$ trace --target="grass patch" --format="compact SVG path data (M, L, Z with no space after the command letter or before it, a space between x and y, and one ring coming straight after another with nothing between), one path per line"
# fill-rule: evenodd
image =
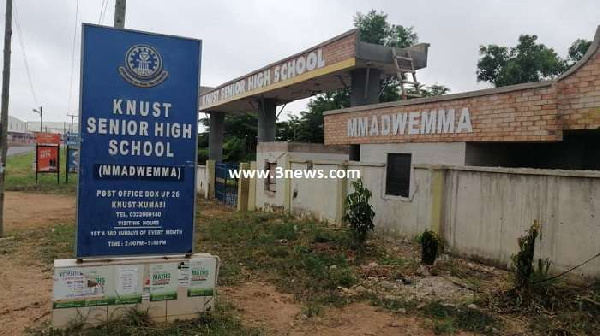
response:
M233 284L243 278L241 270L245 269L258 276L273 283L284 292L296 294L299 299L315 305L343 305L347 300L340 294L339 287L347 288L357 283L357 277L353 268L354 252L346 242L350 241L349 231L328 229L325 225L312 220L301 220L290 217L266 213L233 213L225 217L221 216L217 218L204 217L199 213L199 249L219 255L223 259L219 283Z
M263 335L262 331L258 329L245 327L238 318L234 316L232 312L233 308L229 304L221 305L217 304L216 310L212 313L199 316L197 319L182 321L177 321L173 323L153 323L146 312L142 312L133 310L128 311L123 317L116 319L95 327L85 327L81 322L75 323L63 330L54 329L46 325L38 328L28 330L27 333L32 336L65 336L69 335L92 336L118 335L121 336L152 336L156 335L167 336L201 335L224 336L256 336Z
M18 240L13 237L9 237L9 238L0 239L0 255L9 255L15 252L16 248L17 248Z
M47 228L29 230L27 231L17 231L14 240L19 247L25 247L28 251L32 251L32 256L46 264L52 265L55 259L64 259L75 258L74 246L75 240L75 227L74 223L66 223L64 224L57 224ZM2 246L0 243L0 252Z
M302 308L302 314L303 314L308 318L317 317L322 315L323 313L323 308L320 304L312 302L309 302L307 305Z
M600 282L594 283L587 287L575 287L559 280L555 281L533 284L529 291L521 293L511 290L498 292L493 296L488 297L488 304L495 309L507 313L529 316L529 328L539 334L550 335L588 335L597 334L600 329L600 320L596 317L600 316Z
M454 333L458 330L462 330L479 333L491 333L493 328L498 326L499 322L489 314L480 310L463 307L444 305L436 301L426 304L421 310L424 316L431 318L433 322L434 331L438 334Z
M400 299L393 299L382 297L373 296L370 301L371 305L384 308L393 312L397 312L403 309L407 311L412 309L416 307L416 302L408 300Z
M38 174L38 182L36 183L34 166L33 165L35 157L35 150L31 152L9 156L7 160L7 171L5 181L7 191L29 191L47 193L74 193L77 185L77 174L69 174L69 183L65 183L66 179L66 169L65 165L66 159L66 150L60 150L60 184L57 183L56 174Z
M52 263L54 259L58 259L75 258L74 246L76 233L74 223L68 224L60 224L56 225L48 231L45 232L46 236L43 242L40 252L42 261L49 263Z

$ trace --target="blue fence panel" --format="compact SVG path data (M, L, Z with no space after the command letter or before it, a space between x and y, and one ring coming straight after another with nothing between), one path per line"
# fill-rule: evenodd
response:
M216 179L215 184L215 196L217 200L224 204L228 206L237 206L237 201L238 179L230 176L229 173L230 170L239 170L239 164L235 163L216 163L215 175Z

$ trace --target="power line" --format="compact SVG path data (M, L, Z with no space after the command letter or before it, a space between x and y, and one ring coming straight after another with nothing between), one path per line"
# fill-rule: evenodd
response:
M550 277L537 281L533 283L538 283L545 282L561 277L566 274L571 272L576 269L586 264L599 257L600 257L600 253L598 253L593 256L585 261L577 265L572 267L569 269L562 272L557 275Z
M103 1L101 4L100 15L98 20L98 24L101 24L103 20L106 13L106 11L108 7L108 0L103 0Z
M21 29L19 22L17 4L15 1L14 6L14 21L17 29L17 33L19 42L21 49L25 67L26 73L28 78L29 86L30 90L36 106L38 105L37 97L35 93L30 69L25 46L24 41L24 36Z
M73 78L75 62L75 48L77 32L78 23L79 7L79 0L77 0L76 5L76 11L74 27L73 39L72 43L71 64L71 70L69 88L69 97L67 105L67 112L71 110L72 89L73 87Z
M100 7L100 12L98 20L98 24L101 24L102 19L103 15L103 9L106 2L106 0L103 0Z

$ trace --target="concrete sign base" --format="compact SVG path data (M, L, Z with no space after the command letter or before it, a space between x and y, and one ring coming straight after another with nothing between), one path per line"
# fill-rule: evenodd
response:
M148 312L151 319L157 322L166 322L178 319L191 319L213 309L216 296L216 283L219 266L219 257L208 254L198 253L187 257L183 255L163 257L133 257L83 261L75 259L59 259L54 261L53 314L52 323L55 328L66 328L70 323L81 322L91 325L95 325L121 317L131 309L135 309Z

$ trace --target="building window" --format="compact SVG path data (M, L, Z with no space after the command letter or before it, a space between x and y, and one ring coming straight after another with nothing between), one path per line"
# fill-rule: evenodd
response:
M387 159L386 182L386 194L405 197L409 197L411 166L411 154L407 154L389 153Z
M269 172L269 174L265 179L265 191L276 192L276 178L275 180L277 164L276 162L267 162L269 161L265 162L265 171Z

